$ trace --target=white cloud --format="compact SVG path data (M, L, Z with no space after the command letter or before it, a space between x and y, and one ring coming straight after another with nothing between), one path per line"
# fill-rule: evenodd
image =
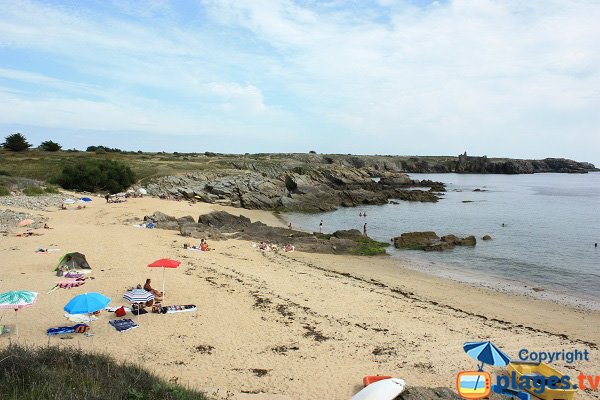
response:
M0 71L4 105L17 104L21 118L59 124L50 114L61 115L65 125L97 125L109 130L125 124L159 134L221 130L227 135L254 134L265 139L285 133L296 146L307 140L332 147L349 139L357 148L375 152L398 152L430 148L433 153L452 153L470 146L484 152L523 156L563 150L586 159L591 152L588 146L579 146L568 137L575 134L580 141L598 145L600 68L598 47L600 2L559 0L536 2L481 0L459 0L418 7L404 1L378 0L377 8L368 8L368 2L297 2L290 0L206 0L201 3L204 9L187 24L176 23L184 17L176 2L154 2L142 11L117 1L118 13L97 15L89 10L52 7L44 3L5 1L0 19L0 42L5 47L34 53L75 72L65 78L55 71L21 70L4 62ZM38 98L29 98L25 89L5 81L35 84L44 89ZM520 155L515 152L514 143L529 143ZM540 138L544 138L544 147L536 148ZM70 113L77 109L84 119Z

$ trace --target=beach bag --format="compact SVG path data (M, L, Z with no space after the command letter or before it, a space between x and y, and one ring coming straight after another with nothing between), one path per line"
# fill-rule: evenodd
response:
M126 310L125 312L124 306L123 306L114 311L117 317L121 317L126 315Z

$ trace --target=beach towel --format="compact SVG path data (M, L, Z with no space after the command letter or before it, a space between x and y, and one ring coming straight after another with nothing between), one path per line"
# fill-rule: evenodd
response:
M109 324L114 327L117 331L121 333L138 327L139 325L134 322L133 320L129 319L122 319L118 320L113 320L109 321Z
M169 313L188 312L192 312L197 311L197 309L196 305L172 305L170 306L166 306L162 307L162 312L165 313Z
M71 321L77 323L88 323L98 319L97 317L93 315L83 314L74 314L64 313L65 317L67 318Z
M80 273L68 272L63 276L66 278L72 278L74 279L83 278L83 274Z
M81 280L77 280L79 281L63 281L59 282L56 284L59 288L63 288L70 289L70 288L82 286L84 283L85 285L85 281Z
M74 333L84 333L88 331L89 329L89 325L85 324L76 324L78 325L70 326L64 326L53 328L51 328L47 329L47 335L51 336L54 335Z

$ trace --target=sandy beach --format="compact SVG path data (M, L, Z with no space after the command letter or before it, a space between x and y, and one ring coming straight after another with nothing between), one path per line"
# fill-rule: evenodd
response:
M453 388L458 371L476 369L476 363L463 352L462 346L465 341L491 340L513 358L524 348L534 351L590 350L590 360L567 365L562 360L552 364L567 374L600 374L600 361L597 345L600 341L600 313L521 296L509 295L441 279L403 268L400 261L385 256L376 258L299 253L262 253L246 241L232 240L209 243L214 250L207 252L184 250L183 243L198 244L175 231L135 228L136 219L159 211L178 217L189 215L195 218L213 210L224 210L272 225L285 226L285 222L272 213L149 198L133 199L121 204L106 204L103 198L97 198L85 209L35 211L11 208L47 218L52 230L38 229L42 236L16 237L24 228L14 228L10 235L0 237L0 247L3 257L0 291L29 290L40 292L36 305L19 312L19 335L0 336L0 347L12 341L35 345L55 344L109 353L119 360L139 363L167 379L204 390L217 399L348 399L359 390L363 376L379 374L404 378L409 385ZM112 299L111 306L127 305L122 296L127 289L150 278L156 288L161 288L163 271L145 266L160 257L181 260L180 268L166 270L166 304L197 304L198 312L141 316L139 328L120 334L107 323L115 315L104 311L93 325L94 337L75 335L70 339L46 336L46 328L68 324L62 308L76 294L97 290ZM49 291L58 279L52 271L62 254L73 250L84 253L94 272L82 287ZM15 312L0 309L0 324L14 324ZM597 398L598 392L579 392L577 399ZM39 247L59 250L39 254L34 251Z

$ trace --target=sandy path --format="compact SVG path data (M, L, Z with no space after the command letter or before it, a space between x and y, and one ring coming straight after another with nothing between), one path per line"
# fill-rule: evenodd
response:
M349 399L366 374L389 374L404 378L410 385L453 386L457 371L475 368L475 363L462 352L462 343L472 340L491 340L515 357L519 349L552 350L593 348L591 360L568 368L562 363L555 363L566 372L600 373L598 350L600 313L578 311L551 303L477 289L399 268L397 260L295 253L264 254L251 247L249 242L233 240L210 243L216 250L204 253L182 249L189 240L169 231L132 228L132 219L159 210L174 216L198 215L220 207L144 198L110 206L97 199L85 210L51 211L43 213L55 229L43 232L44 236L26 238L2 237L0 243L3 261L0 290L29 289L42 293L35 306L20 312L21 343L53 343L109 352L118 359L140 362L166 378L207 390L218 398L245 399ZM167 304L198 304L199 312L142 316L140 328L119 335L106 322L114 316L105 313L93 324L96 335L92 338L77 336L70 340L45 336L45 328L66 324L61 309L72 296L85 291L99 291L113 299L113 305L126 304L120 299L125 290L149 277L160 288L162 271L145 267L150 262L163 256L182 260L181 268L166 271ZM82 251L94 269L94 278L82 287L45 294L56 279L50 271L64 251ZM235 209L235 213L270 224L283 224L273 214ZM34 254L37 246L61 248L61 252ZM1 311L2 323L15 322L11 311ZM8 338L0 338L0 345L7 345Z

